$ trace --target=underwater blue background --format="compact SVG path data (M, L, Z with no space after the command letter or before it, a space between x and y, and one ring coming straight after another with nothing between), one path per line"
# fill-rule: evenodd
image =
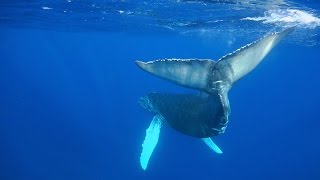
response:
M290 35L274 49L256 69L234 85L229 94L231 109L230 123L225 133L213 139L225 153L220 155L214 153L203 143L197 139L182 135L167 127L162 128L159 142L150 160L147 171L142 170L139 163L142 141L153 116L138 105L138 98L152 92L187 92L191 91L152 76L142 71L134 64L135 59L147 61L164 58L211 58L217 60L222 56L256 39L261 36L243 36L228 46L222 37L201 38L194 35L182 35L178 33L148 29L148 31L126 32L126 27L120 31L72 30L72 25L66 30L30 26L1 24L0 32L0 180L19 179L147 179L287 179L320 179L320 130L320 76L318 75L320 66L320 44L310 46L303 40L296 43L291 41L296 35ZM308 31L316 31L298 28L296 33L303 34ZM320 42L319 36L313 36L313 41ZM233 36L237 38L236 31Z

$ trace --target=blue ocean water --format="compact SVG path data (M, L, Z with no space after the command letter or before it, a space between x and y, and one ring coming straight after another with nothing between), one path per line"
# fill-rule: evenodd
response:
M0 1L0 180L19 179L153 179L320 179L319 163L320 159L320 117L319 113L320 101L320 79L318 73L320 66L320 3L315 0L278 1L234 0L187 1L182 0L136 1L103 1L78 1L74 0L56 1ZM295 31L285 38L266 58L256 69L234 85L229 94L231 109L230 122L225 133L215 138L215 141L223 151L223 154L215 154L199 140L179 133L167 127L162 128L158 144L151 158L146 172L140 168L139 159L146 129L153 117L138 104L138 98L152 92L170 92L183 93L192 91L155 77L140 70L135 64L135 60L147 61L166 58L209 58L217 60L222 56L261 37L267 33L281 30L296 25Z

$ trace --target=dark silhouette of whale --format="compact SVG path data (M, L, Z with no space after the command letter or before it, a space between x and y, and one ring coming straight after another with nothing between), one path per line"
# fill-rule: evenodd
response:
M213 150L218 153L223 153L213 142L210 137L224 133L228 123L228 119L230 112L230 107L228 97L228 92L235 82L243 77L257 66L278 42L294 29L290 28L283 31L270 34L231 53L224 56L217 61L206 59L169 59L157 60L148 62L136 61L136 64L142 69L154 75L164 79L189 88L197 89L208 95L186 94L174 94L152 93L140 99L140 104L155 115L147 131L140 160L142 168L146 169L150 157L158 141L161 125L166 123L174 129L186 135L200 138Z
M141 98L140 99L140 103L143 107L151 112L155 115L160 114L163 118L167 124L176 130L186 135L192 136L198 138L204 138L218 135L224 133L227 123L228 123L227 118L225 118L224 108L221 102L219 94L215 94L208 96L204 97L198 94L179 94L157 93L151 93L146 96Z

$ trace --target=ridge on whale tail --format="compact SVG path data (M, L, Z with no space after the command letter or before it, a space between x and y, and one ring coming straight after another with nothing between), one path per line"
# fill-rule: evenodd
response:
M235 82L253 70L264 58L279 42L282 39L294 29L293 27L280 32L270 34L239 49L231 53L224 56L217 61L215 61L208 59L166 59L147 62L136 61L136 64L142 69L154 75L172 82L186 87L200 90L208 93L210 97L219 97L221 105L216 107L221 108L217 110L219 117L214 116L213 119L218 120L224 123L223 132L228 122L228 117L230 109L227 95L229 90ZM165 119L171 116L165 118L161 115L173 108L169 107L161 112L155 112L157 102L146 101L145 108L155 114L155 115L148 129L147 128L145 139L142 146L142 152L140 158L141 167L146 170L148 163L153 151L157 144L163 122L175 122L175 119ZM210 148L217 153L222 153L218 146L214 144L210 137L206 136L201 138ZM199 119L208 115L207 111L203 112L201 111L196 117L189 117L189 122L194 123L200 123ZM184 109L189 107L190 103L186 103L179 109ZM181 113L178 109L174 113ZM173 129L179 130L179 126ZM201 102L203 101L197 100L195 102ZM175 94L174 98L178 98ZM185 125L184 120L182 125ZM173 99L172 97L166 99ZM201 106L204 110L206 108Z

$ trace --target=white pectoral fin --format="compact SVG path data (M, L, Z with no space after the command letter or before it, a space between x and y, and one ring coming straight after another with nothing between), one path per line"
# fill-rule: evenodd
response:
M201 138L202 141L207 145L208 145L209 148L215 152L219 154L222 154L223 153L221 149L213 142L211 138Z
M264 58L271 50L271 49L277 45L279 41L285 37L288 34L293 31L294 27L292 27L280 32L273 33L262 38L239 49L234 52L223 57L217 62L217 68L224 67L231 67L231 75L230 79L233 83L254 69Z
M152 153L156 146L159 138L160 131L162 124L162 116L160 115L155 115L150 125L146 131L146 135L144 141L142 145L142 152L140 157L140 161L141 167L145 170L146 170L148 163L149 160L152 154Z

